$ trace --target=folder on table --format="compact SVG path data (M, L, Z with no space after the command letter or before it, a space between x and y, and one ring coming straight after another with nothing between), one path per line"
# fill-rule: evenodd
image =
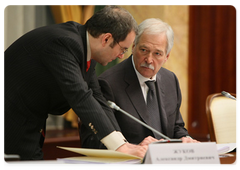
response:
M104 149L93 149L81 148L63 147L57 146L58 148L81 154L85 156L74 157L62 158L58 158L59 161L63 161L67 163L140 163L142 162L142 158L136 156L123 153L116 151Z

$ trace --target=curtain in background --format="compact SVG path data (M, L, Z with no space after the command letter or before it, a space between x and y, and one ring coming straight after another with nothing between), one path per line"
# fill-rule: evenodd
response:
M49 7L48 6L36 5L8 5L4 10L4 50L5 50L16 40L21 36L26 33L36 28L52 24L54 23L54 20Z
M199 139L207 136L208 132L207 120L205 108L205 104L207 96L213 93L219 93L222 91L227 91L231 93L236 93L236 9L232 6L190 6L189 33L189 88L188 121L189 123L188 130L190 134Z
M58 5L56 6L51 6L51 10L54 17L56 23L61 23L69 21L73 21L77 22L81 24L85 24L86 21L93 15L95 6L87 6L69 5Z
M85 23L94 13L95 12L103 8L105 6L91 6L93 5L88 6L70 5L53 5L55 6L51 6L51 10L54 17L56 23L63 23L69 21L74 21L84 25ZM79 127L78 126L78 123L77 116L73 110L71 108L68 112L63 115L63 116L67 121L71 122L71 126L75 128ZM109 68L113 66L119 62L118 59L117 59L113 61L106 66L103 66L97 63L96 68L95 66L97 76L98 76L103 72Z

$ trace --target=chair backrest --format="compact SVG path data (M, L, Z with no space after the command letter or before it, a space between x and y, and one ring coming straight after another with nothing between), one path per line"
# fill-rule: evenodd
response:
M206 111L207 115L211 141L216 141L216 143L236 143L236 100L231 99L221 95L221 93L216 93L208 96L206 102ZM236 94L231 93L231 95L235 96L236 98Z

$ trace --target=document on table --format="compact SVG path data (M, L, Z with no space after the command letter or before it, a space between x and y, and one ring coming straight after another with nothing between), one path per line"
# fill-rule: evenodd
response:
M123 153L116 151L104 149L91 149L81 148L63 147L57 146L58 148L81 154L86 156L73 157L63 158L58 158L58 161L63 161L67 163L110 163L128 163L132 164L136 163L140 163L142 162L142 158L135 156Z
M216 144L217 146L217 150L219 155L228 153L232 151L236 148L236 143L225 143L223 144Z

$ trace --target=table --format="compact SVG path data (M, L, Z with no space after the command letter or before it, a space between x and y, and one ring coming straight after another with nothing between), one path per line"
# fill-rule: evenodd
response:
M42 149L44 154L44 160L56 160L57 158L61 158L70 157L79 156L79 154L67 151L57 148L55 147L57 146L74 147L79 148L81 147L79 135L77 129L66 129L62 130L51 130L47 131L43 147Z
M30 166L28 165L33 166L55 166L64 165L68 166L68 165L63 163L62 161L52 160L47 160L43 161L9 161L3 162L2 161L3 165L9 166L7 165L12 166ZM237 152L232 152L228 154L231 154L231 156L221 157L220 160L221 165L236 165L237 163Z
M79 148L81 147L79 135L77 129L66 129L64 130L53 130L47 131L46 136L46 137L43 148L44 155L44 159L45 161L26 161L28 162L34 163L35 162L40 163L38 162L45 163L61 163L56 161L57 158L61 158L79 156L79 154L67 151L57 148L55 147L58 146L75 147ZM223 157L220 158L220 163L223 164L233 164L236 160L236 151L229 153L233 156ZM15 161L15 163L27 163L24 161Z
M220 163L223 164L233 164L236 160L236 152L232 152L228 154L232 156L224 157L221 158L220 156Z

